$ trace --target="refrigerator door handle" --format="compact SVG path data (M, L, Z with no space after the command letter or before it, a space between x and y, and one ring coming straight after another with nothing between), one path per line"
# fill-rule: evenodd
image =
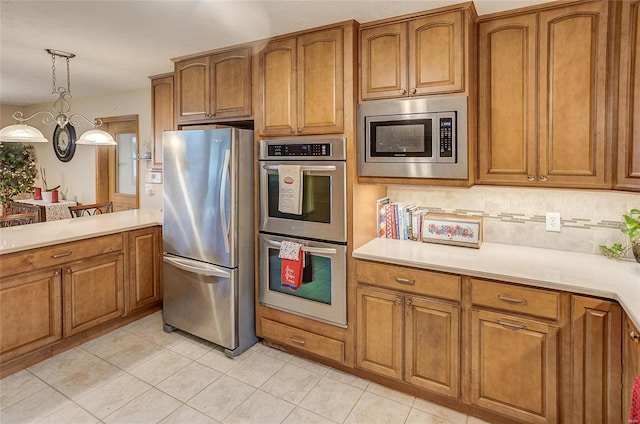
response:
M337 250L333 248L325 248L305 246L303 245L301 249L304 252L315 254L322 254L333 255L337 254ZM278 248L280 248L282 243L280 242L270 240L266 240L266 243L271 246Z
M220 216L223 235L225 250L226 254L230 252L229 228L226 217L226 193L225 189L226 187L227 177L230 172L229 166L230 158L230 150L226 148L225 154L220 187L220 197L219 201L220 207Z
M164 256L163 261L177 268L193 273L205 276L212 276L229 279L232 276L229 272L215 266L181 258Z

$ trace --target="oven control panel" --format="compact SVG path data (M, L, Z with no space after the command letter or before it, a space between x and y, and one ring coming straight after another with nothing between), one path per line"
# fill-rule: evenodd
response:
M331 147L330 143L308 143L304 144L268 144L268 157L299 157L312 156L314 157L331 156Z

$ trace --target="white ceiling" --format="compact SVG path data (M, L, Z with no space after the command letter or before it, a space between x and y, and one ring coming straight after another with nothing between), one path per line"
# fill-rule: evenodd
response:
M169 1L147 0L128 1L0 0L0 104L25 105L54 101L57 97L51 94L51 58L44 50L48 48L75 53L76 57L71 60L71 91L74 97L92 96L120 91L149 87L148 76L173 71L172 58L260 39L350 19L365 22L435 8L461 2L456 0L386 1L351 0L233 0L183 0ZM475 5L479 15L540 3L545 0L476 0ZM59 58L56 62L57 72L57 86L66 86L65 60Z

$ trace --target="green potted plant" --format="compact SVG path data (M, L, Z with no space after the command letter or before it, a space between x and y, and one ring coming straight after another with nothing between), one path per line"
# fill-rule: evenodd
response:
M619 243L614 243L610 246L600 245L601 252L604 256L615 259L622 259L630 249L632 251L636 261L640 263L640 209L634 209L636 208L630 210L629 214L623 215L624 220L621 232L627 235L629 241L625 244Z
M4 213L8 208L10 202L13 197L25 193L32 193L34 189L34 183L37 171L33 146L20 143L0 143L0 204Z

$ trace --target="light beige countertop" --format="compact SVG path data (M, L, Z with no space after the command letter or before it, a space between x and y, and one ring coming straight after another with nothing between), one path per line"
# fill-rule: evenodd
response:
M377 238L354 250L353 255L356 258L426 269L497 280L602 297L618 301L636 326L640 328L640 264L632 260L616 261L597 255L521 246L492 243L484 243L478 249L409 241Z
M110 234L162 224L162 213L160 209L137 209L132 210L86 217L65 219L4 228L0 228L0 255L15 252Z

